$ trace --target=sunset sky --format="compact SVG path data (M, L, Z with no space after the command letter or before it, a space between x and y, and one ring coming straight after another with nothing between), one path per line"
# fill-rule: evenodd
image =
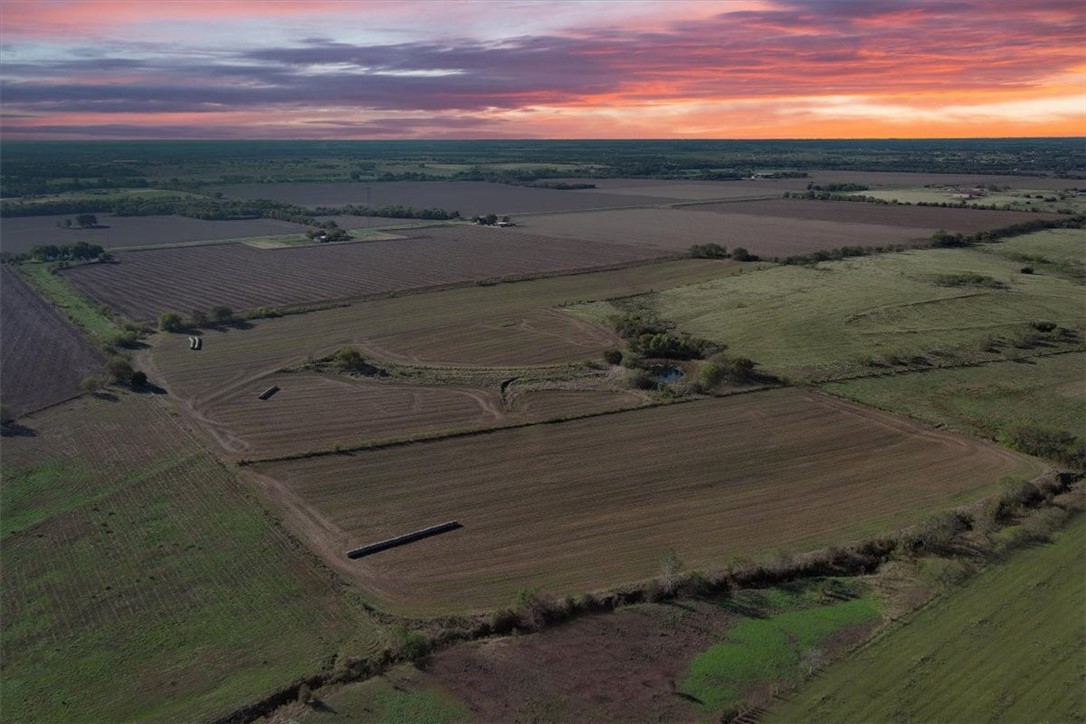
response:
M209 0L0 0L1 130L3 139L134 138L372 139L391 138L819 138L1039 136L1086 136L1086 3L1081 0L584 0Z

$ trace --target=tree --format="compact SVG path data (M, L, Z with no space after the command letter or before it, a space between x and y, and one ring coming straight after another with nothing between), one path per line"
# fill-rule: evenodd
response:
M209 314L213 322L220 324L224 324L233 321L234 316L231 308L223 305L218 305L211 307Z
M205 327L210 323L210 319L208 313L200 309L193 309L190 314L191 323L195 327Z
M737 261L743 262L744 261L754 261L758 260L758 257L749 253L744 247L736 247L732 253L731 258Z
M158 327L160 331L171 332L175 332L180 330L182 326L182 320L179 314L171 312L162 312L158 318Z
M98 221L95 215L91 214L80 214L75 217L75 222L82 228L89 228L98 226Z
M135 372L128 360L119 356L114 356L109 359L106 364L106 371L109 376L111 382L118 384L129 384Z
M147 385L148 381L146 373L140 370L134 370L129 379L129 385L134 389L141 389Z

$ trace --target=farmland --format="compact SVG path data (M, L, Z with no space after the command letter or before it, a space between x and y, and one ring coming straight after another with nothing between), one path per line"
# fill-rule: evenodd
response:
M1081 229L1048 229L1008 239L998 244L982 247L987 250L1014 260L1060 267L1083 267L1086 263L1086 237Z
M928 249L805 266L784 266L666 291L651 298L659 314L694 334L729 344L731 349L790 379L817 380L877 372L908 365L935 365L1027 355L1081 344L1077 335L1039 339L1030 322L1047 320L1074 330L1085 324L1083 287L1058 276L1020 274L1020 264L976 249ZM598 318L613 313L599 306L585 310ZM993 285L952 283L970 277Z
M853 655L828 668L822 675L770 711L764 722L805 720L958 722L963 721L1076 721L1084 710L1082 642L1086 634L1081 607L1086 595L1086 581L1081 574L1086 561L1086 518L1080 515L1053 544L1023 550L1006 563L993 565L967 586L948 595L904 620Z
M0 354L0 387L3 391L3 402L15 416L78 395L80 382L84 376L97 372L103 364L102 356L89 345L76 329L24 282L7 266L0 269L0 326L3 330L3 345Z
M128 247L163 246L188 243L304 233L309 228L302 225L270 219L260 219L217 221L195 219L178 216L149 216L125 217L103 214L98 216L99 226L92 228L63 228L57 224L72 216L33 216L0 219L0 248L8 252L25 253L35 246L51 244L64 245L82 241L100 245L107 249L122 249Z
M915 426L890 416L794 390L775 390L462 438L256 466L260 486L281 505L288 524L338 570L350 576L379 601L397 611L421 614L501 605L523 586L538 585L557 593L571 593L651 575L663 550L671 549L692 566L702 566L761 551L846 540L876 528L903 524L926 510L977 495L1003 476L1033 477L1042 466L995 447ZM440 544L422 542L357 562L342 556L347 548L445 520L459 520L465 528L442 537Z
M272 319L253 320L249 329L221 328L204 331L204 349L196 355L189 350L185 335L163 335L150 354L158 377L180 400L199 401L235 384L255 379L306 358L324 356L347 344L371 341L387 353L425 358L424 349L440 349L442 362L460 365L521 365L540 360L540 335L522 333L523 321L550 317L551 312L540 312L562 305L706 281L742 269L742 265L726 261L687 259L599 272L488 286L476 286L363 302L349 306ZM561 344L553 337L547 338L545 355L551 363L579 360L588 353L588 345L610 336L600 328L573 325L564 331L574 344ZM465 335L449 337L447 329L464 329ZM574 336L575 330L591 331L587 339ZM428 341L437 338L445 343L440 347Z
M117 254L117 263L73 268L64 274L82 292L132 320L153 320L163 311L187 311L219 304L236 309L309 303L516 276L545 274L620 265L661 256L661 252L611 244L594 244L529 235L510 235L507 230L467 226L414 229L409 239L380 242L262 250L240 245L211 246L185 249L168 249Z
M410 385L357 382L344 377L303 374L279 374L263 378L193 408L199 423L226 453L247 457L271 457L340 446L349 447L368 442L411 437L425 433L494 427L573 414L585 414L645 404L643 399L631 391L581 390L530 390L507 402L496 385L490 388ZM259 400L257 393L275 384L281 388L270 400Z
M720 213L731 219L734 214L790 219L833 222L844 224L869 224L916 229L915 236L928 236L937 229L970 234L1040 218L1053 219L1058 217L1049 214L1024 216L1020 212L909 206L887 206L845 201L816 201L796 199L777 199L770 201L746 201L715 204L701 204L686 208L691 210Z
M459 211L462 216L493 213L504 214L535 212L555 212L666 203L668 199L645 196L615 195L604 193L570 193L566 191L473 181L452 182L421 182L352 183L252 184L227 185L211 189L230 197L250 199L266 199L313 207L320 206L338 206L350 204L374 207L397 205L418 208L438 208L450 211Z
M382 645L380 629L346 597L338 596L336 583L291 539L245 488L182 427L163 399L117 391L71 402L25 419L34 435L3 439L4 485L0 489L3 510L2 637L5 720L212 719L287 684L302 672L317 672L331 655L365 655Z
M933 229L915 228L873 223L848 223L736 213L707 213L698 211L701 205L683 208L611 210L562 215L543 215L518 218L518 227L509 231L571 240L631 245L661 253L682 253L695 244L718 243L730 249L741 246L752 253L767 257L782 257L845 246L881 246L905 243L929 237ZM718 205L723 210L730 208L733 203Z

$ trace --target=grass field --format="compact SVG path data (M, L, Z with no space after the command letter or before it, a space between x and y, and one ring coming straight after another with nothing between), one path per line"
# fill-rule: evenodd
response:
M1030 261L1039 260L1042 264L1069 265L1081 267L1086 264L1086 233L1080 229L1050 229L1008 239L996 244L984 246L979 248L1016 260L1026 259Z
M774 708L760 721L850 721L879 722L915 721L936 722L993 721L1069 722L1082 720L1086 699L1081 683L1086 672L1082 646L1086 631L1082 608L1086 605L1086 578L1081 574L1086 563L1086 517L1079 515L1052 544L1026 549L1003 564L994 564L964 587L951 593L887 629L878 638L848 658L828 668L821 676Z
M15 416L65 399L78 393L82 378L100 370L104 361L101 355L85 341L77 329L20 279L12 267L0 266L0 325L4 342L0 350L0 386L3 403Z
M705 713L717 718L731 716L748 707L751 699L765 701L765 692L782 683L794 681L807 674L839 649L863 637L880 619L875 596L852 581L842 581L830 597L825 587L815 585L775 588L765 592L751 591L741 593L733 605L761 614L745 617L725 632L723 641L698 654L689 663L681 691L699 701Z
M731 351L751 358L772 372L797 380L818 380L875 372L900 366L983 360L1056 348L1053 341L1031 350L1012 346L1024 335L1030 334L1032 321L1049 321L1077 330L1086 322L1086 288L1059 276L1019 274L1021 264L975 249L931 249L859 258L810 266L784 266L661 292L651 299L660 315L692 334L728 344ZM964 273L988 277L1005 288L971 284L947 285L940 280ZM598 305L583 310L599 320L615 311ZM986 350L1001 337L1005 344L990 352Z
M1062 210L1079 213L1086 209L1086 200L1074 194L1062 195L1058 191L1019 187L1001 192L992 192L980 197L964 200L966 206L980 208L1010 208L1016 211L1025 211L1054 212ZM940 204L959 204L964 199L954 197L958 192L953 186L942 188L908 188L902 189L863 191L856 194L887 200L896 200L905 204L929 203ZM1074 188L1074 181L1066 180L1066 188ZM1029 184L1032 179L1022 181Z
M1030 479L1044 468L997 447L919 427L893 417L795 389L771 391L619 413L608 416L390 448L256 466L259 485L280 505L290 526L329 562L393 610L422 615L507 604L519 588L538 585L558 593L578 593L655 575L660 553L671 548L691 566L722 565L737 556L846 540L874 531L901 526L927 511L977 496L1005 475ZM447 520L459 520L465 527L452 533L354 562L343 556L348 548Z
M997 438L1010 426L1022 424L1065 430L1076 434L1086 430L1086 354L1070 353L1020 361L1006 361L965 368L935 370L833 383L823 386L827 392L882 409L911 416L932 424L945 425L976 434Z
M5 722L211 719L287 685L300 675L319 671L336 655L366 655L384 642L377 625L341 591L334 578L292 540L256 499L181 426L163 399L118 392L107 399L84 398L24 419L34 435L3 438L4 480L1 490L3 555L0 638L4 692L0 706Z

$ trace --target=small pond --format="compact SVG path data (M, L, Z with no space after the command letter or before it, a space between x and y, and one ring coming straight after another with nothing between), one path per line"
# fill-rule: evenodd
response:
M675 382L684 378L684 373L681 367L673 365L652 365L649 370L653 380L657 382L668 383Z

